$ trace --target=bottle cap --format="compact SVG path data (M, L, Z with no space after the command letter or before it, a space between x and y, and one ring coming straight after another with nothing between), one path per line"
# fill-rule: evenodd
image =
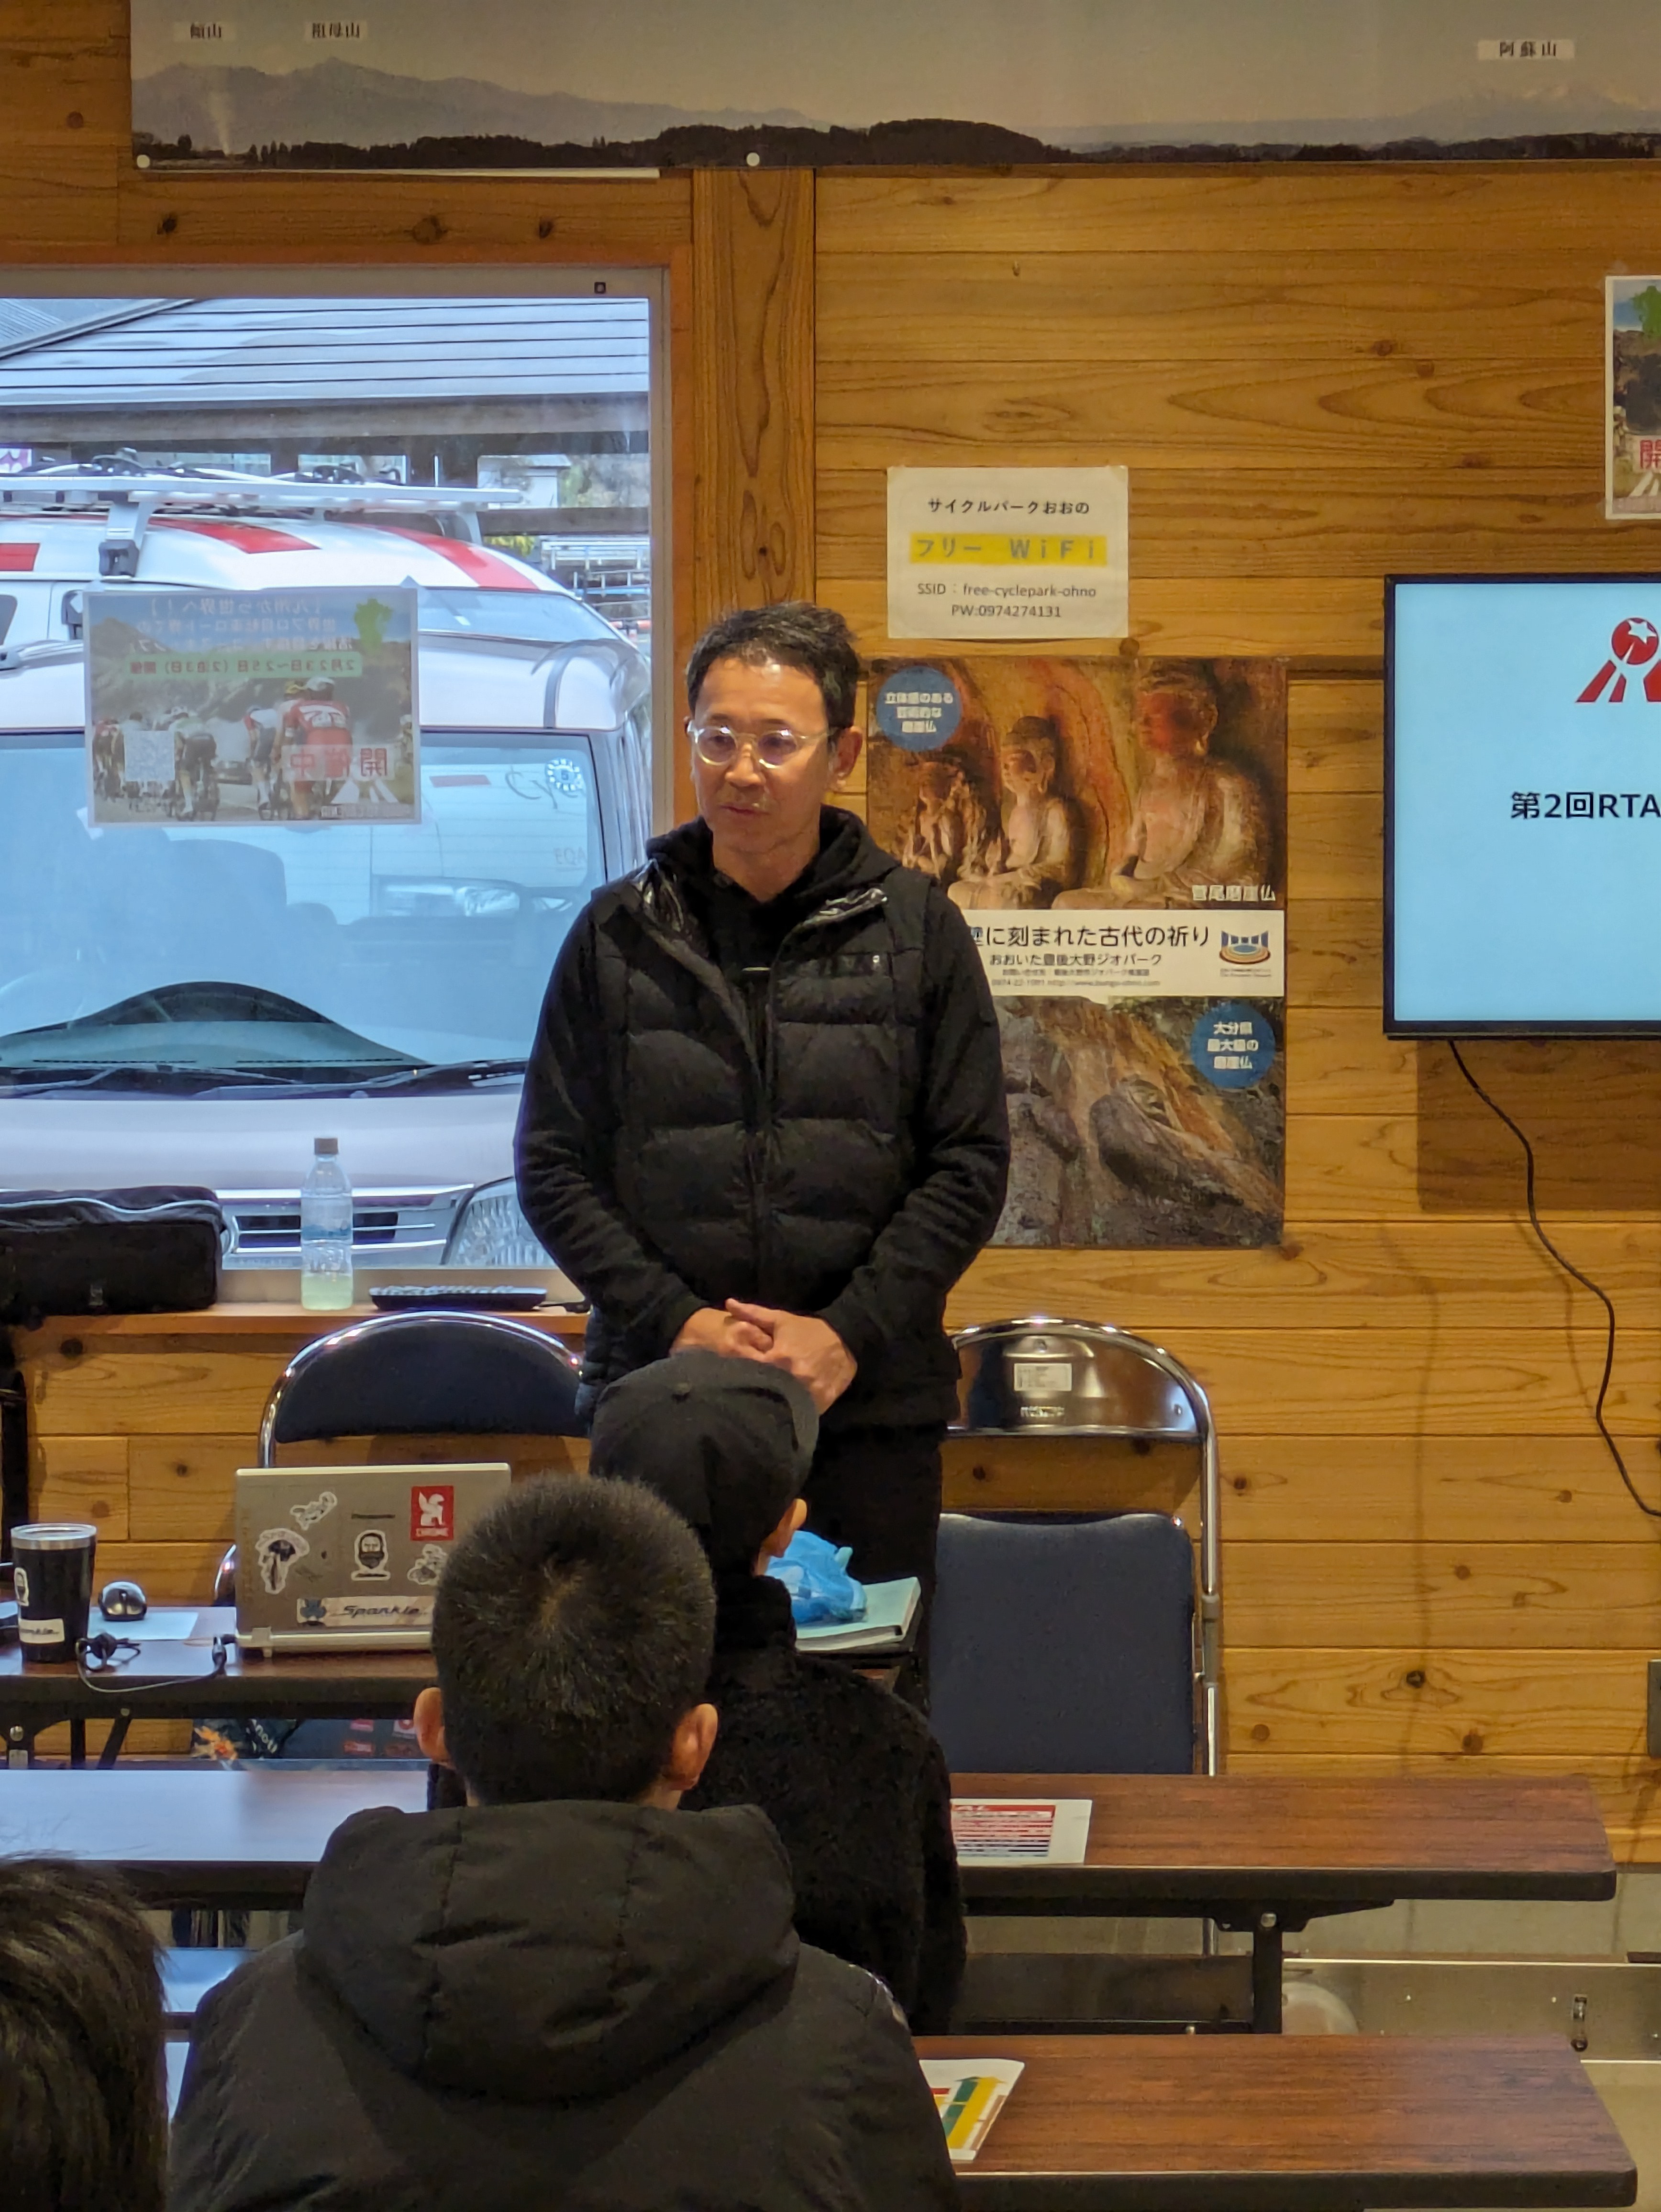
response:
M319 1137L314 1139L313 1150L315 1157L337 1157L338 1153L338 1139L334 1137Z

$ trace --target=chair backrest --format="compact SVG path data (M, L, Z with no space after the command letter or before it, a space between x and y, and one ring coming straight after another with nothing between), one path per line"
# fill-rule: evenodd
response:
M580 1364L559 1340L539 1330L500 1316L425 1312L382 1316L357 1322L302 1347L280 1376L268 1400L261 1424L258 1463L271 1467L277 1446L344 1435L439 1433L575 1435L583 1432L576 1407Z
M1187 1534L1165 1515L1134 1512L1109 1517L944 1516L940 1523L937 1587L931 1631L931 1723L953 1772L1192 1772L1195 1763L1193 1556Z

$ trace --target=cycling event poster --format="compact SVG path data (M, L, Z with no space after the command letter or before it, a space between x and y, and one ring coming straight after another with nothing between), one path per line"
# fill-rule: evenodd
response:
M1013 1144L1008 1197L994 1243L1128 1249L1277 1243L1284 1215L1287 696L1285 664L1269 659L979 655L875 660L867 669L867 823L878 843L942 885L978 946L1000 1021Z
M420 820L419 738L413 655L417 593L410 586L295 589L246 593L112 586L87 592L88 818L92 826L359 823L410 823Z

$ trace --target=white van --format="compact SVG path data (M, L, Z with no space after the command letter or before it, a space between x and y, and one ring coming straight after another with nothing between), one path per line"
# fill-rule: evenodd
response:
M464 534L481 495L258 479L189 481L158 473L114 484L74 471L0 480L0 1188L58 1188L186 1182L215 1188L238 1230L234 1266L298 1265L298 1191L317 1133L336 1134L355 1194L355 1249L361 1266L546 1266L513 1197L511 1141L524 1066L546 978L568 927L593 887L640 864L650 821L650 682L640 653L581 601L527 564ZM240 590L327 584L418 585L423 820L411 825L277 822L262 817L240 724L216 725L220 781L212 822L89 827L82 613L88 585L118 590L123 582Z

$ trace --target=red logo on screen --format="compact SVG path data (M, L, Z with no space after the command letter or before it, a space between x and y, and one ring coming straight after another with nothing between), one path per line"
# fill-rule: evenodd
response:
M452 1485L416 1485L411 1491L411 1537L413 1541L449 1541L454 1538L454 1490Z
M1620 703L1627 696L1628 674L1650 665L1642 679L1642 696L1652 703L1661 702L1661 661L1655 658L1661 648L1661 635L1655 624L1642 617L1629 617L1618 623L1610 636L1610 655L1579 696L1576 703L1591 703L1606 697L1609 703Z

